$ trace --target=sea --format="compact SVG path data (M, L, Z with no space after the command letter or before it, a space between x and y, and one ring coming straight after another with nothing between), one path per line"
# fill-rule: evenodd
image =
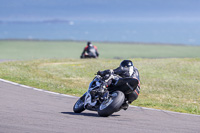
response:
M18 39L41 40L66 40L83 41L81 40L90 41L114 42L149 43L164 44L181 45L192 45L196 46L200 45L200 22L192 21L152 21L154 20L148 21L107 21L101 20L103 21L79 20L71 21L65 20L50 20L46 21L0 21L0 40L9 39Z

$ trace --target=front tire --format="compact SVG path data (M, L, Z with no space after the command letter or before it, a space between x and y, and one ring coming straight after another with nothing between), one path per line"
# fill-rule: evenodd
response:
M85 110L84 105L84 101L85 95L82 96L82 97L78 99L78 101L74 104L73 109L74 112L76 113L80 113Z
M114 113L115 112L119 111L119 109L123 103L125 98L124 93L120 91L116 91L114 92L113 92L108 100L105 100L104 103L103 101L99 107L98 111L98 115L101 116L106 117Z

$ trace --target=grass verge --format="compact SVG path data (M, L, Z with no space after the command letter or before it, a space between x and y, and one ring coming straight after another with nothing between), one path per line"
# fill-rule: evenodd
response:
M137 106L147 107L187 113L196 114L200 114L200 58L187 58L153 59L146 59L136 58L132 59L136 67L139 69L141 81L141 92L139 98L132 103ZM120 64L121 60L113 59L96 59L98 60L90 59L82 59L84 60L76 59L42 59L38 60L26 61L21 61L5 62L0 64L0 78L23 84L34 87L52 91L67 94L79 96L86 92L89 84L93 78L95 73L99 70L103 70L112 68L116 68Z
M86 42L59 41L24 41L20 40L16 41L11 41L7 40L7 41L0 40L0 59L21 60L25 60L53 58L76 58L76 59L80 58L81 52L82 54L83 49L86 45ZM127 43L109 43L97 42L93 42L98 48L100 54L100 58L113 58L117 59L128 58L186 58L184 57L191 58L195 58L200 57L200 46L194 46L172 45L145 44Z

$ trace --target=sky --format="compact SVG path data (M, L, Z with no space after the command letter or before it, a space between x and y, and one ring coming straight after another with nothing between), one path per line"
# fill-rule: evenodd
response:
M164 21L168 20L169 21L200 21L200 0L0 0L0 21L31 21L36 20L55 19L78 20L106 21L135 21L140 20L149 21L153 20Z
M0 39L18 38L50 39L62 39L85 40L110 41L120 41L143 42L170 43L179 44L189 44L200 45L200 41L199 37L200 31L200 0L0 0ZM56 23L49 25L48 23L42 24L40 22L58 22L53 20L58 20L62 23ZM31 22L38 22L40 23L33 23ZM63 23L67 22L67 24Z

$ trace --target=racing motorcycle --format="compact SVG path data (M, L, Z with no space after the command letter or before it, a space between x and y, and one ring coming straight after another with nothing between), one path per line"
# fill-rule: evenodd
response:
M74 105L73 110L76 113L80 113L86 109L89 110L93 111L97 111L99 116L106 117L111 115L115 112L117 112L121 110L122 109L126 110L128 108L123 108L123 105L126 101L127 103L127 97L125 96L134 91L134 87L136 83L132 80L136 80L137 79L128 78L122 79L118 78L111 86L112 87L106 87L105 84L105 78L108 82L109 79L116 79L116 75L112 74L107 74L104 76L96 75L92 81L89 85L88 90L82 97L80 97ZM132 84L133 82L134 84L134 85Z
M93 54L88 54L86 51L84 54L80 56L81 59L88 58L97 58L97 56Z

